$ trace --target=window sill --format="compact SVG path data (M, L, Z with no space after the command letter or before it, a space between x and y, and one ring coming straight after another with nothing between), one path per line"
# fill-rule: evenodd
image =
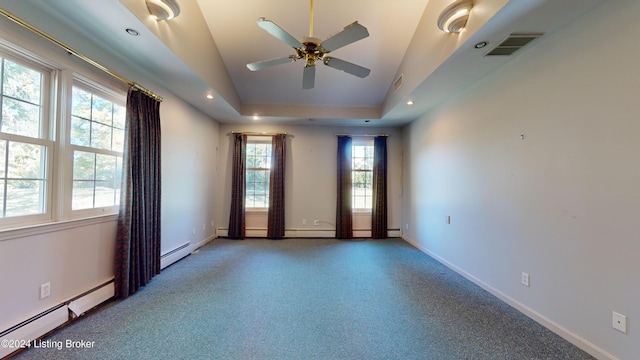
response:
M50 222L28 226L0 230L0 241L5 241L23 237L27 237L70 229L102 223L117 221L118 213L87 218Z
M249 208L245 209L245 214L264 214L268 213L269 208Z
M352 212L354 214L371 214L372 212L372 210L370 209L353 209Z

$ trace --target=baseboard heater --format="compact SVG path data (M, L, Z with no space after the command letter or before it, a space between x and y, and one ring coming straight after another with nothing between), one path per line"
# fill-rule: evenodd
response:
M4 346L0 347L0 358L3 358L21 349L21 345L25 345L29 342L40 338L68 322L73 318L81 315L114 296L114 284L112 279L59 305L55 306L12 327L0 333L0 343L17 346Z
M316 228L318 229L310 228L300 228L296 229L285 229L285 238L335 238L335 229ZM250 228L246 228L246 237L267 237L267 229ZM364 230L354 229L353 233L355 237L360 237L364 238L371 237L371 230ZM389 238L398 238L402 236L402 231L398 228L390 228L387 232ZM217 229L217 236L222 237L228 237L228 228L221 227Z
M191 252L190 248L191 242L188 241L184 243L161 255L161 270L181 259L189 255Z

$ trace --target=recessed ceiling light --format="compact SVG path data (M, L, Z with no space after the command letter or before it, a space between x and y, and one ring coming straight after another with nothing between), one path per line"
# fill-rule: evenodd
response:
M138 36L139 34L140 33L136 30L131 28L128 28L124 30L130 35L134 36Z
M408 102L407 100L407 105L411 106L412 105L415 103L411 100L409 100Z
M476 49L480 49L485 47L490 43L487 41L481 41L474 45L474 46Z
M254 115L253 118L253 120L259 120L259 116L258 115Z
M211 100L212 99L215 97L211 94L207 94L206 97L206 98Z

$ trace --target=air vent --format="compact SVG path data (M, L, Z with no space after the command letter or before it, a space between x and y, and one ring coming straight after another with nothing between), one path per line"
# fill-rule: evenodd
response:
M541 33L529 33L527 34L512 34L487 53L486 52L485 56L507 56L511 55L518 50L531 42L542 35Z
M403 75L401 74L393 84L393 92L394 94L402 87L403 83Z

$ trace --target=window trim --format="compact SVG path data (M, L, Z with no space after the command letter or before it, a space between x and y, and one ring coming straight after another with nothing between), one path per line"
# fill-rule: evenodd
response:
M39 40L26 35L16 28L8 28L0 34L0 56L12 61L43 72L45 77L41 95L43 99L41 131L37 144L44 144L47 152L45 175L46 183L44 198L45 202L44 213L39 214L0 218L0 240L30 236L32 229L38 229L36 233L44 233L62 228L81 226L86 223L105 222L117 218L118 206L106 214L102 207L93 213L75 213L71 211L72 167L70 157L72 153L69 148L69 123L71 108L72 87L80 82L92 89L99 89L101 97L122 104L126 104L128 84L117 79L90 65L76 62L71 58L51 47L42 44ZM21 136L13 134L2 134L3 136Z
M360 214L372 213L372 207L366 208L356 208L354 203L353 184L353 176L354 172L369 172L373 173L373 166L371 169L361 170L357 170L353 169L351 170L352 182L352 194L351 198L352 208L352 212ZM367 137L352 137L352 162L355 155L354 147L358 146L362 146L373 147L374 143L373 138ZM373 200L373 196L371 193L371 200Z
M3 39L0 43L0 57L23 66L41 72L42 78L40 99L41 103L40 132L38 138L8 133L0 133L0 141L17 142L44 146L46 154L44 159L45 165L44 171L45 179L43 212L38 214L23 215L7 217L0 217L0 230L51 222L55 215L53 189L57 180L54 177L54 166L56 154L55 127L55 118L56 99L57 71L54 67L44 62L38 57L30 55Z
M264 136L252 135L247 137L247 146L250 144L265 144L271 147L272 141L272 137L264 135ZM266 207L251 207L245 206L245 214L263 214L269 211L268 202ZM267 171L268 177L271 173L271 168L251 168L245 167L245 177L247 177L247 171L252 170L256 170ZM247 183L245 178L245 203L246 205L246 196ZM267 188L267 197L269 192Z
M99 96L107 100L120 105L126 108L126 94L118 95L115 91L93 81L84 76L74 73L71 78L67 87L69 101L67 101L66 113L64 117L65 129L65 134L64 145L66 149L65 166L67 175L64 181L65 188L64 195L64 210L65 218L72 219L76 219L95 216L117 214L120 208L119 204L109 206L79 209L74 210L72 207L73 197L73 156L76 151L123 157L123 162L125 157L124 148L122 153L116 151L71 144L72 99L73 88L76 87L95 95Z

